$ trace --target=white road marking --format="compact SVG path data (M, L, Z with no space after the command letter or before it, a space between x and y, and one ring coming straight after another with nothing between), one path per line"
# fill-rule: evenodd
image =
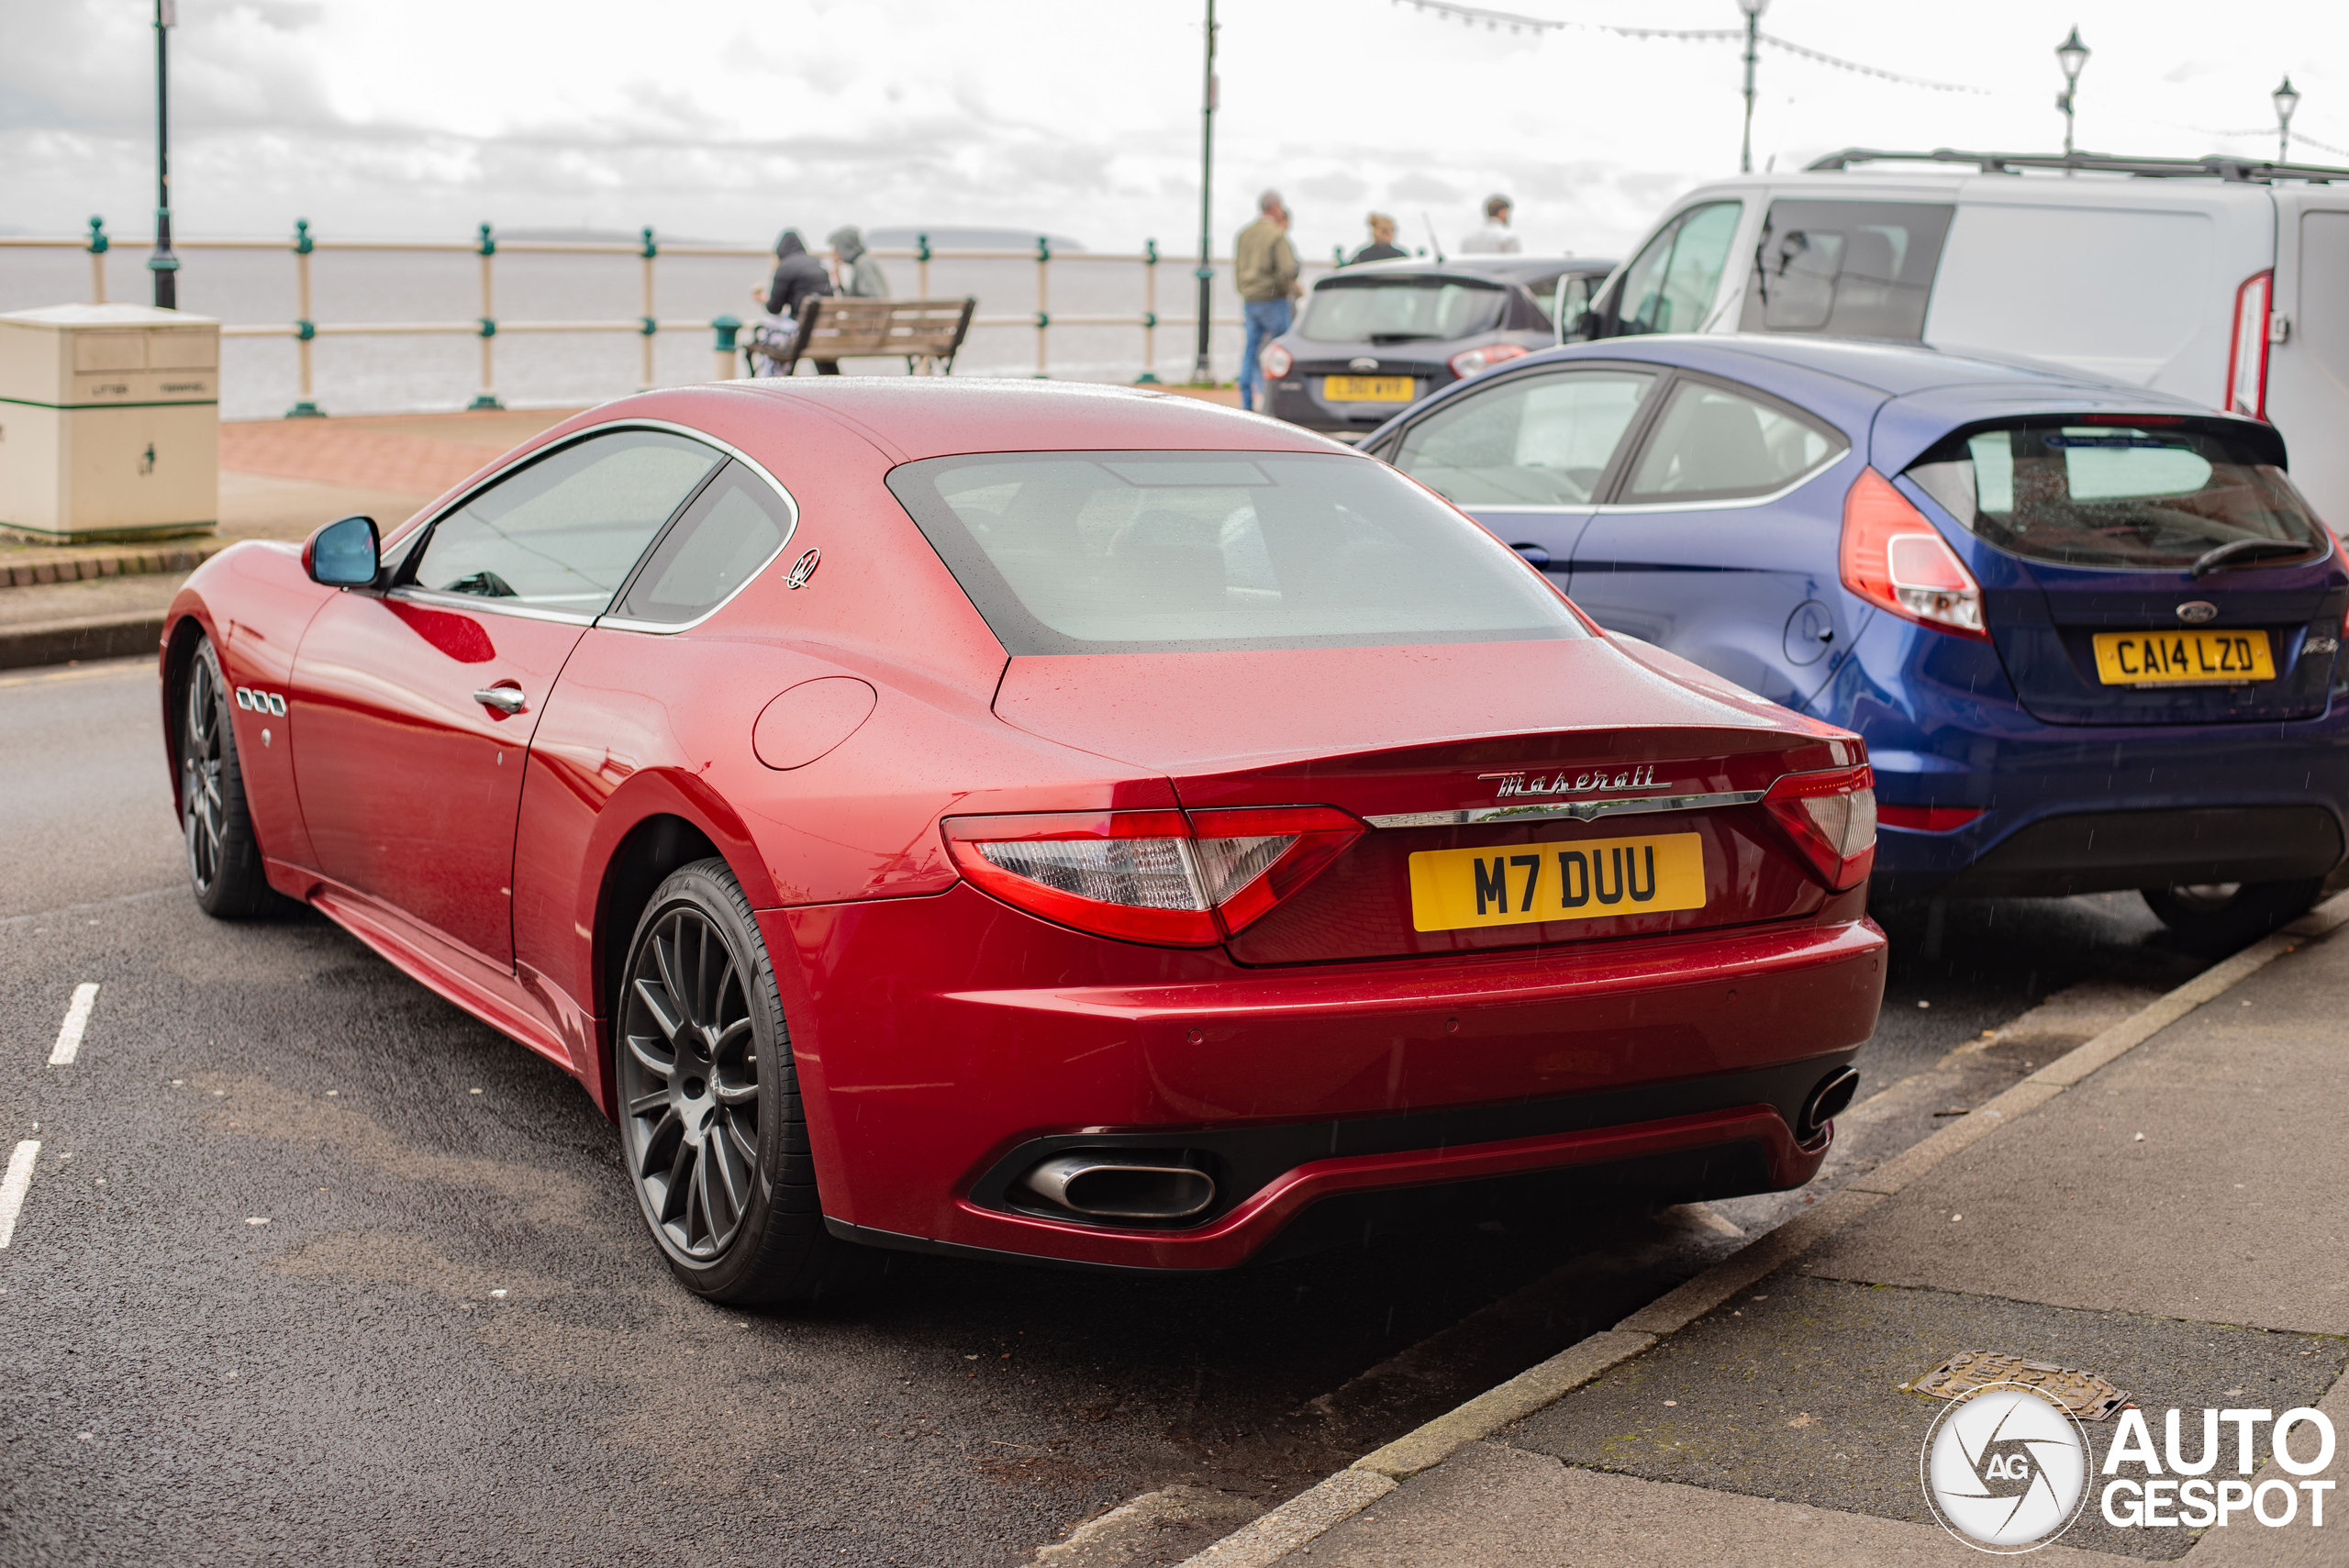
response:
M52 1066L67 1066L75 1062L86 1026L100 987L99 983L82 983L76 986L48 1063Z
M28 1140L17 1143L0 1179L0 1250L8 1246L17 1217L28 1194L37 1155L40 1146L39 1140Z

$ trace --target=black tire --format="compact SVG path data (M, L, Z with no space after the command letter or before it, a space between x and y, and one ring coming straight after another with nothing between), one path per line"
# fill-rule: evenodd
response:
M808 1303L864 1288L885 1270L886 1255L836 1240L825 1228L785 1021L771 963L747 900L722 859L707 859L679 869L655 889L631 938L613 1014L623 1156L646 1223L678 1279L694 1293L726 1305Z
M2262 937L2306 913L2321 895L2322 878L2309 878L2266 883L2184 885L2143 889L2142 895L2149 907L2187 946L2204 952L2235 949Z
M231 693L209 638L200 638L185 664L174 709L182 820L192 889L200 909L219 919L245 918L273 910L280 899L268 884L245 793L232 720Z

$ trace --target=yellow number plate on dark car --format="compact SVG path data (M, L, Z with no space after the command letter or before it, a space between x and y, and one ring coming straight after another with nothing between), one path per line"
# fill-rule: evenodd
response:
M1415 395L1415 378L1408 376L1346 376L1331 375L1324 379L1323 397L1330 401L1365 402L1411 402Z
M1414 929L1429 931L1699 908L1707 901L1701 836L1684 834L1531 843L1503 848L1422 851L1408 857Z
M2275 672L2266 630L2196 630L2095 634L2093 643L2099 681L2105 684L2243 684L2275 679Z

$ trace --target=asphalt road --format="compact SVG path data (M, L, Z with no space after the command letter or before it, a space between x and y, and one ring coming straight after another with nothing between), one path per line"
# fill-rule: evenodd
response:
M818 1315L745 1314L708 1307L674 1284L641 1232L609 1129L569 1078L412 984L322 918L225 925L202 917L185 894L159 741L152 663L128 662L0 678L0 1153L38 1140L30 1189L0 1271L0 1557L9 1564L313 1562L1011 1564L1101 1507L1178 1482L1276 1502L1366 1450L1652 1298L1739 1243L1703 1217L1605 1212L1457 1224L1208 1280L1136 1280L906 1257L871 1301ZM2196 969L2131 897L1966 906L1900 915L1884 1027L1860 1060L1872 1088L1922 1069L2054 990L2112 975L2165 987ZM100 986L74 1062L49 1064L72 993ZM1174 1561L1208 1539L1174 1530L1145 1559Z

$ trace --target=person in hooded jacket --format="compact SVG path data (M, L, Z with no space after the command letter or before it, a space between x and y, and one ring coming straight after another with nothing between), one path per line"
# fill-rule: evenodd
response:
M800 308L807 300L830 295L834 289L827 268L808 251L796 229L786 228L775 244L776 263L767 287L751 291L772 320L761 331L786 343L795 331ZM818 368L828 373L839 374L836 362Z
M840 280L841 292L849 296L865 298L890 298L890 289L882 267L866 248L858 227L845 225L827 236L841 274Z
M890 292L884 270L864 246L860 230L854 226L842 226L826 238L834 255L837 293L850 297L889 298ZM841 373L837 360L815 361L819 374L835 375Z

